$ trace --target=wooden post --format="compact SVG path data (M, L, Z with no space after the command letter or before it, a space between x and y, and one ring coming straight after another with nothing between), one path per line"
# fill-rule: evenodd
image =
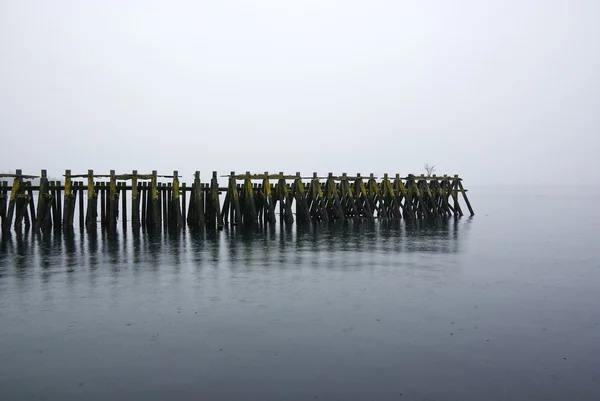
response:
M228 188L230 193L230 215L233 225L240 225L242 222L242 208L240 202L240 195L236 180L234 177L230 177ZM231 170L231 175L235 177L235 172Z
M70 231L73 229L73 221L74 201L75 203L72 187L71 174L71 170L66 170L65 173L64 198L63 211L63 230Z
M231 172L228 181L228 185L226 194L221 212L222 217L223 215L224 226L227 227L229 223L230 217L231 215L231 225L234 226L234 209L232 205L233 192L231 183L234 178L234 172Z
M106 184L107 183L104 182L100 183L101 187L100 186L101 200L101 227L102 229L106 229L107 222L106 221L106 204L107 206L106 197Z
M6 180L1 182L0 193L0 217L2 229L5 225L7 209L7 184Z
M156 229L160 228L161 224L160 217L160 202L158 190L157 175L157 171L153 169L151 183L149 204L150 206L149 211L152 213L148 213L147 218L150 222L151 226Z
M79 194L79 223L80 231L83 231L85 226L84 207L84 189L83 182L79 180L78 184Z
M210 187L210 193L209 200L206 205L207 213L207 217L211 225L215 224L216 220L217 228L222 229L223 227L223 223L221 214L219 213L220 209L219 192L218 185L217 172L213 170L212 177Z
M244 180L242 195L243 207L242 205L243 213L243 223L246 225L254 225L257 221L257 214L255 205L254 200L254 194L249 171L247 171Z
M124 231L126 230L127 226L127 210L126 193L127 195L126 188L126 183L121 183L121 197L122 217L122 227Z
M269 175L268 171L265 171L263 180L262 185L262 191L264 199L263 212L263 218L266 223L272 224L276 223L275 208L276 207L269 179Z
M138 229L140 226L140 197L139 195L140 189L138 186L137 170L132 170L132 190L131 194L132 200L131 205L132 203L131 216L131 223L132 229Z
M5 224L3 226L3 231L7 232L10 231L10 228L14 214L17 196L19 190L22 170L18 169L16 171L16 175L13 179L13 182L9 199L8 210L6 216Z
M187 219L188 225L194 227L198 227L204 225L204 202L202 186L200 179L200 172L195 170L194 177L194 181L192 187L192 191L190 197L189 211L188 212Z
M49 185L47 177L47 170L41 170L40 187L38 197L37 214L37 218L34 226L39 229L46 231L51 229L52 225L51 213L53 201L52 196L49 191Z
M15 215L14 230L21 232L23 222L25 221L26 230L30 225L27 210L29 203L29 197L26 191L26 185L23 179L21 170L17 170L15 179L13 182L13 188L14 186L14 182L18 181L17 188L15 192L15 198L14 209ZM12 193L11 196L12 199Z
M458 185L469 210L471 216L475 215L474 214L473 208L472 208L462 184L462 181L459 177L458 180Z
M142 197L141 208L141 225L146 228L146 223L147 215L146 217L147 207L147 193L146 182L142 182L141 185L141 193Z
M360 173L357 174L354 186L355 196L358 201L358 206L363 217L370 219L374 219L373 211L368 197L366 188L363 181Z
M107 207L107 227L109 232L116 232L118 213L118 192L116 178L115 170L110 170L110 177L108 198Z
M171 209L169 213L170 224L171 228L177 229L181 227L182 216L181 211L179 181L178 175L178 171L174 171L173 175L173 179L171 193Z
M97 230L97 194L95 190L94 174L92 170L88 170L87 185L87 211L85 219L86 230ZM104 224L104 215L102 218L102 227ZM102 210L102 214L104 214L104 210L101 204Z
M34 198L33 191L31 187L31 182L27 182L27 185L26 185L29 202L29 206L31 218L32 225L33 225L35 229L36 217Z
M457 213L459 217L464 215L463 214L463 213L458 200L458 196L457 193L459 189L458 182L458 175L454 175L454 179L452 183L451 192L451 197L452 195L454 205L453 205L455 212L455 217Z
M181 223L182 228L185 228L186 216L186 208L187 202L186 204L187 196L187 192L186 183L181 183L181 189L182 187L181 194L182 201L181 208Z
M161 215L163 228L166 229L168 226L168 212L167 207L168 203L167 198L167 190L166 185L165 183L161 183L160 188L161 186L161 195L162 217Z
M302 181L300 172L296 172L296 177L293 184L292 189L293 194L296 204L296 217L298 224L305 224L310 222L310 215L306 201L304 185Z
M55 227L54 225L55 230L60 230L62 227L62 200L61 191L62 183L60 180L55 182L55 190L56 194L55 198L56 202L56 213L57 215L55 219Z

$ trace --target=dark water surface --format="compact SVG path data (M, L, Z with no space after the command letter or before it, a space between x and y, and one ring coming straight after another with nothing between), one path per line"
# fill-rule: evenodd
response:
M132 234L120 232L113 239L104 235L3 235L0 247L0 400L479 400L599 400L600 396L600 193L596 188L584 194L531 189L522 194L473 187L469 196L478 214L474 217L416 225L402 222L347 223L303 229L296 227L250 232Z

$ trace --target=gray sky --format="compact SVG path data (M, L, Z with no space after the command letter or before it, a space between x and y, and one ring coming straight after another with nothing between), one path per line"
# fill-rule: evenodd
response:
M588 182L581 173L598 170L600 111L600 1L398 1L257 0L239 1L59 1L0 0L0 172L21 167L29 174L45 168L57 176L67 168L80 173L92 168L99 172L158 169L162 174L177 169L188 178L195 169L206 179L214 169L223 175L232 170L303 172L421 173L425 162L437 165L437 173L462 174L467 185L494 182L511 183L526 175L538 183Z

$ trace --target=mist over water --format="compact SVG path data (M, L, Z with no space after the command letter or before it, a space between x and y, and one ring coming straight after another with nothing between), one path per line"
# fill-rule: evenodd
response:
M600 396L600 312L600 251L597 240L599 191L581 199L536 188L509 190L474 188L469 194L477 216L426 222L386 221L350 221L327 225L259 227L255 229L116 232L115 236L104 233L3 233L0 250L0 399L13 400L128 400L199 399L222 400L532 400L597 400Z

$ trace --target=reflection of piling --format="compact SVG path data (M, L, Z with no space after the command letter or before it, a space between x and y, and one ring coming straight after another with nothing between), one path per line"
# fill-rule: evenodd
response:
M20 169L14 174L0 174L0 178L11 177L13 182L0 181L0 220L3 231L27 229L31 226L42 231L53 229L68 232L73 230L77 214L80 229L96 230L99 213L102 229L113 232L127 227L178 230L185 226L196 227L210 226L218 228L241 225L275 224L279 212L280 224L288 226L294 222L304 224L314 221L326 222L353 219L412 220L445 218L464 215L458 198L463 198L470 215L475 214L459 175L427 176L423 175L391 176L385 173L381 179L370 174L365 178L359 174L351 177L344 173L339 176L329 173L323 178L314 173L310 179L297 174L252 174L248 172L238 175L234 172L227 176L227 187L219 187L217 172L213 172L209 183L201 184L199 172L195 172L192 185L187 187L176 170L173 175L141 174L136 170L129 174L118 174L112 169L108 175L98 175L89 169L86 174L76 175L69 170L64 171L64 185L59 181L48 181L47 172L42 170L38 185L32 185L29 179L39 177L23 175ZM88 179L86 185L75 178ZM221 195L224 200L221 208Z

